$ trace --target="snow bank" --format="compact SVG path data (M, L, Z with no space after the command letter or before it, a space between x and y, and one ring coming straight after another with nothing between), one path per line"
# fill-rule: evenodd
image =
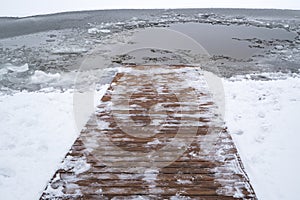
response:
M69 91L62 93L58 92L46 93L39 92L33 93L24 92L15 94L12 96L6 95L0 96L0 190L1 198L8 200L22 199L27 200L39 199L39 198L47 183L53 175L76 138L78 134L73 114L73 93ZM94 97L99 100L94 102L98 104L100 99L107 87L105 85L100 91L95 93Z
M226 112L225 117L228 128L236 144L246 169L247 173L259 199L273 199L271 200L298 199L298 194L297 190L300 177L298 172L300 161L298 153L300 137L300 125L299 121L300 117L300 78L288 78L284 80L262 81L247 80L235 81L223 80L225 90L226 100Z

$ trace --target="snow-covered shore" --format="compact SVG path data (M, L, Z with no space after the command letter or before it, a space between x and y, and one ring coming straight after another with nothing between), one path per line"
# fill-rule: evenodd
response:
M49 93L39 92L22 92L11 95L6 95L0 96L0 186L1 199L12 200L21 199L28 200L39 199L41 194L47 183L53 175L64 157L79 134L74 118L73 94L70 90L66 92L53 92ZM94 97L98 102L107 88L105 85L100 91L95 92Z
M226 108L225 119L229 130L239 151L247 173L259 199L266 200L270 199L275 200L286 200L298 198L297 188L300 177L298 170L300 162L300 158L298 153L300 136L299 132L300 128L300 78L290 78L282 80L262 81L249 80L231 81L225 80L223 83L225 89L226 101Z
M29 93L25 92L12 95L0 96L0 111L1 115L0 122L0 127L1 131L0 138L0 192L3 199L38 199L41 191L46 186L45 181L51 177L60 162L76 138L77 132L72 120L72 95L70 92L60 93Z
M297 144L300 138L299 133L300 126L299 122L300 104L300 78L289 77L281 80L263 81L247 80L243 79L234 81L226 79L223 80L226 98L226 114L225 118L228 128L237 146L247 173L259 199L296 199L299 174L297 172L297 167L300 161L297 151ZM0 194L3 199L38 199L42 191L57 168L60 162L78 135L73 116L73 93L69 91L63 93L57 92L46 93L40 92L22 92L11 95L0 95ZM103 93L103 89L95 95L99 99Z

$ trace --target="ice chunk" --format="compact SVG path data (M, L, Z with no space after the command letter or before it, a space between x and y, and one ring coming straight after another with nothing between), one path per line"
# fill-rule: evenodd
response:
M16 72L25 72L29 70L29 67L27 63L23 65L19 66L14 65L10 63L5 63L7 64L1 65L0 69L1 67L0 71L0 75L4 75L5 74L9 71Z
M6 68L9 70L15 72L25 72L29 70L28 64L27 63L21 66L15 66L11 64L9 64L11 65Z
M276 48L274 49L281 50L284 48L282 45L278 45L274 47Z
M62 48L56 49L51 52L54 54L80 54L88 52L88 50L84 48L72 47L64 47Z
M99 32L104 33L108 33L112 32L108 29L102 29L100 30L99 31Z
M90 28L89 30L88 28L88 33L91 34L95 34L99 33L99 30L96 28Z
M58 80L60 78L60 74L58 73L53 74L49 73L46 73L42 71L38 70L37 69L33 75L32 74L31 81L33 83L46 83Z
M109 33L112 32L108 29L104 29L90 28L89 30L88 28L88 33L91 34L105 33Z
M0 68L0 75L2 75L7 74L8 70L6 68L2 68L1 70Z

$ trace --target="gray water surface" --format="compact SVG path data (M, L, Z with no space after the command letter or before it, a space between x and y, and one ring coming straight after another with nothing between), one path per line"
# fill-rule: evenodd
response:
M190 37L196 41L206 49L210 55L220 55L227 56L235 58L243 59L248 58L256 54L260 54L263 50L262 48L249 47L249 42L237 40L238 39L252 39L256 38L262 40L293 40L298 35L293 32L289 32L283 29L273 28L275 29L266 28L262 27L258 27L239 25L229 25L231 26L221 25L204 24L196 23L186 23L182 24L176 24L170 25L170 29L183 33Z

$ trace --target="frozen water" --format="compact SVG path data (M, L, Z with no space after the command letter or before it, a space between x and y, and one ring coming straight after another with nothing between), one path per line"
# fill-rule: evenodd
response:
M299 20L299 13L295 11L253 10L209 9L190 9L186 10L151 10L141 11L137 10L119 11L93 11L89 12L60 14L48 16L6 20L0 18L0 24L4 28L0 35L0 53L0 63L5 64L10 63L14 66L21 66L26 63L30 66L28 70L20 68L11 68L15 73L9 73L8 69L0 66L0 77L1 91L6 92L10 90L38 90L46 86L36 85L28 85L30 77L37 70L52 74L65 72L71 74L65 75L73 79L88 54L93 53L97 57L92 65L96 70L109 67L113 62L124 63L136 62L138 58L132 59L125 55L117 57L112 53L112 49L122 48L130 50L137 41L127 39L134 29L152 27L168 27L179 30L193 37L211 53L211 58L205 62L199 55L186 51L180 50L167 53L162 51L150 52L144 51L140 57L141 63L166 63L173 64L180 63L197 65L201 62L203 68L223 76L228 77L239 74L267 71L267 72L290 71L298 73L300 57ZM66 84L66 80L62 78L61 82L56 82L53 87L67 89L72 88L72 84ZM15 28L21 25L26 28L15 32ZM86 84L91 84L98 79L89 79ZM98 45L102 46L99 51L93 52ZM22 75L14 75L18 69ZM189 24L179 24L177 23L190 22ZM133 54L134 58L140 54ZM206 33L194 35L199 32ZM128 46L122 47L123 43ZM92 68L80 70L90 70ZM94 74L99 72L90 72Z

